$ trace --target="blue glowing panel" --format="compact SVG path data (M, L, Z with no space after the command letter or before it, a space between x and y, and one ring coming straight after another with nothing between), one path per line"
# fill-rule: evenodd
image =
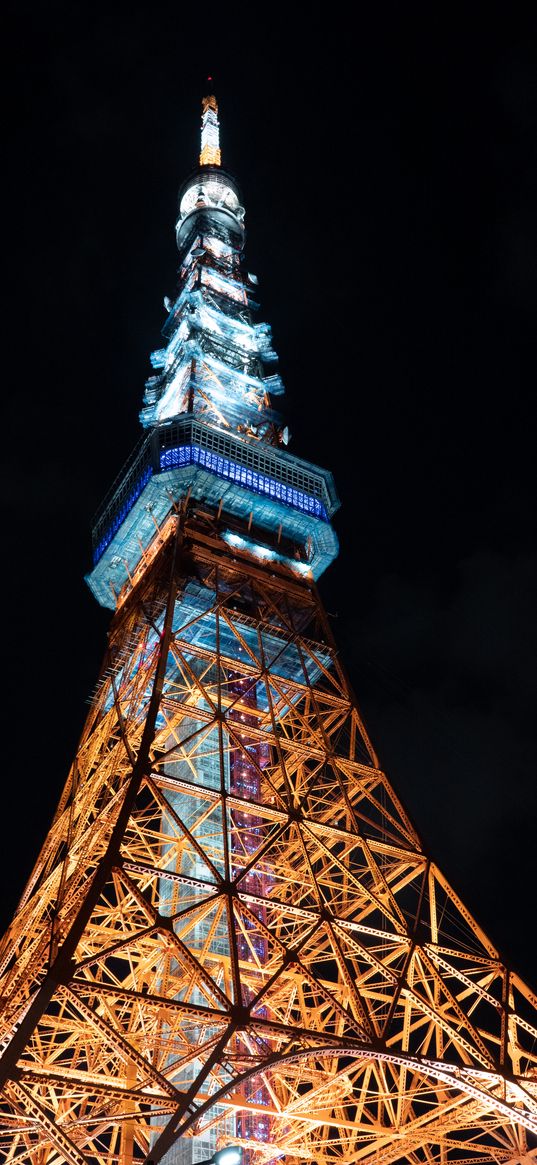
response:
M97 563L132 508L148 482L152 475L152 468L148 465L124 501L121 507L115 515L111 524L103 538L95 548L93 555L93 560L95 564Z
M267 496L292 508L311 515L324 521L329 521L323 504L315 497L221 456L194 445L183 445L160 451L160 469L164 470L183 467L193 464L198 464L208 471L219 477L232 481L258 494Z

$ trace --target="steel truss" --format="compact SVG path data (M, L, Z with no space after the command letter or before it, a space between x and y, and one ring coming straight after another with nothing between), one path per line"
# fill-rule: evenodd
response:
M281 565L259 563L229 547L219 536L218 522L190 506L168 524L159 552L136 586L127 587L113 622L105 665L58 810L1 951L2 1047L1 1151L8 1165L131 1165L149 1156L157 1163L178 1138L216 1127L225 1139L230 1118L241 1114L244 1145L256 1165L282 1155L292 1162L436 1165L537 1160L537 1000L495 949L428 855L373 752L340 662L314 584ZM264 1118L248 1126L249 1113Z

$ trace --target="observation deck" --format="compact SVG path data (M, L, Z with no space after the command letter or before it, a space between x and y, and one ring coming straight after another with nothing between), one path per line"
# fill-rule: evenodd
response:
M114 610L118 595L139 564L176 502L187 495L219 509L223 534L231 546L242 545L260 558L284 562L300 574L310 573L317 579L338 553L337 537L329 522L339 505L331 473L276 447L242 438L188 415L167 424L156 426L141 440L98 511L93 526L93 569L85 578L98 603ZM248 538L248 524L255 524L255 536ZM242 526L237 533L237 518Z
M210 215L213 223L220 223L238 235L244 242L244 208L241 204L240 188L234 177L220 166L204 165L193 172L182 185L179 194L179 211L176 226L176 240L179 251L192 225L200 220L200 216Z

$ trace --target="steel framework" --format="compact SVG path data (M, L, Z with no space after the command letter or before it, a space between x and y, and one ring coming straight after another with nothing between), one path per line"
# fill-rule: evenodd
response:
M5 1165L192 1165L231 1140L244 1148L246 1165L264 1165L284 1155L291 1165L478 1165L537 1161L537 998L505 963L427 853L376 757L335 648L314 581L338 550L329 521L338 503L330 473L287 453L288 436L270 402L284 387L263 365L274 360L268 327L252 323L254 278L242 268L243 216L235 181L220 168L217 103L212 96L204 100L200 168L182 189L177 234L181 258L179 290L165 326L166 348L152 354L159 375L148 380L142 421L150 430L104 505L94 527L94 567L88 581L99 602L114 609L106 657L74 762L48 836L0 951L0 1149Z
M144 582L127 594L114 619L104 670L54 823L2 949L3 1061L2 1146L6 1162L112 1165L161 1156L181 1137L216 1127L225 1141L231 1114L262 1114L261 1134L241 1138L257 1163L280 1155L297 1162L514 1162L537 1158L530 1135L537 1132L537 1033L534 996L507 966L422 847L367 738L312 580L296 580L284 566L254 566L248 553L232 555L219 533L219 520L190 503L169 519ZM251 774L251 793L236 794L232 777L238 765Z

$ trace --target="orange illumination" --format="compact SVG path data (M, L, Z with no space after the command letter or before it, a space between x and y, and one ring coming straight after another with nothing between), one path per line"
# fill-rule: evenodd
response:
M218 105L214 95L207 95L202 100L201 152L199 158L200 165L221 165L221 154L219 140Z

